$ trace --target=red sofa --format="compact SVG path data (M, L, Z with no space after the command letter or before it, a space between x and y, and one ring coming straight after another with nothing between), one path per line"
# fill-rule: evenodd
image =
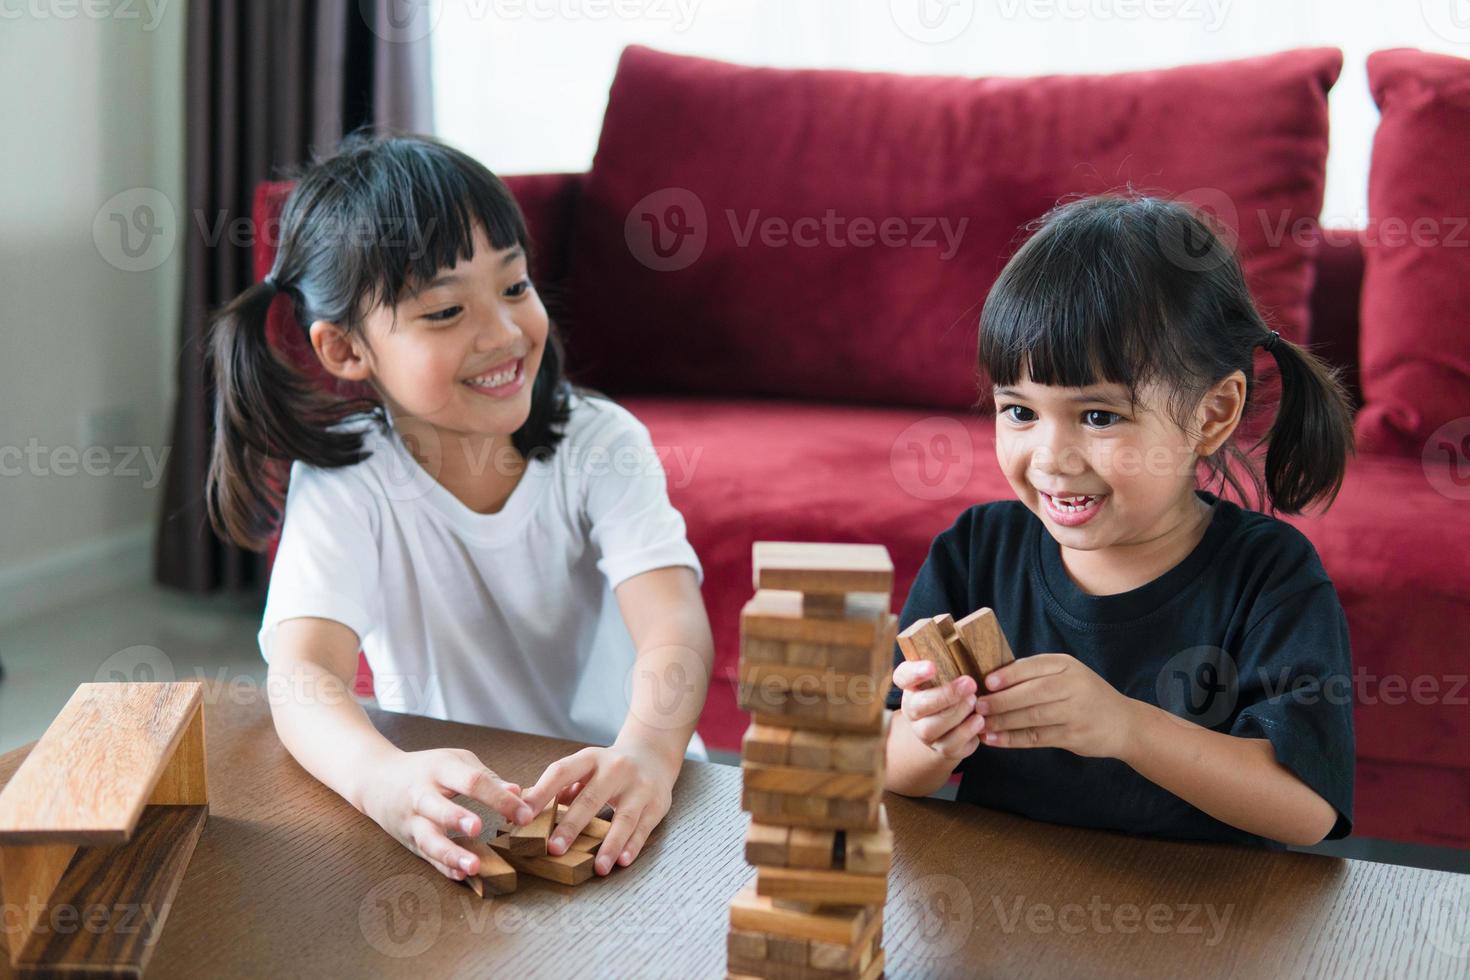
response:
M896 562L895 600L900 604L935 535L969 504L1010 496L993 456L993 426L974 411L974 314L1019 225L1066 193L1099 190L1061 166L1022 160L996 172L1013 196L1002 205L970 196L894 199L863 165L849 168L843 127L872 122L850 119L828 130L800 114L803 104L835 105L844 89L862 97L843 108L901 128L913 115L888 116L873 105L900 103L909 84L945 106L933 136L954 141L955 101L974 80L910 80L853 73L743 69L631 49L619 70L592 173L507 177L531 225L538 285L563 327L574 377L615 396L647 424L664 455L672 495L705 568L704 595L717 639L716 675L699 731L713 748L735 749L746 722L733 697L739 609L750 593L749 547L760 538L884 543ZM1470 507L1435 491L1419 458L1360 456L1352 461L1342 493L1326 515L1289 519L1314 542L1344 604L1352 633L1358 762L1355 825L1359 835L1447 846L1470 847L1470 699L1461 636L1470 635ZM748 188L775 213L817 212L849 182L903 216L928 211L1010 224L985 228L953 294L926 266L933 256L863 255L830 241L788 256L738 243L739 224L707 220L705 255L684 268L656 268L663 259L640 252L632 200L680 189L702 202L736 200ZM1152 93L1263 79L1281 89L1241 94L1246 107L1300 98L1300 117L1240 124L1278 129L1257 137L1219 122L1220 141L1156 159L1106 111L1067 110L1096 120L1123 158L1163 174L1176 192L1203 187L1239 210L1278 183L1242 175L1241 141L1307 133L1299 169L1318 174L1299 202L1278 202L1282 213L1317 214L1325 139L1325 92L1337 72L1330 54L1304 52L1238 63L1225 75L1157 72L1090 80L1131 119L1147 116ZM1333 232L1317 243L1257 243L1242 220L1240 245L1253 288L1285 332L1342 366L1357 398L1359 295L1365 256L1360 232ZM820 172L792 182L704 126L706 115L726 131L749 127L752 145L822 160ZM982 82L981 99L1026 99L1061 80ZM301 365L312 366L296 328L278 303L271 334ZM271 183L257 193L256 219L268 228L290 186ZM773 135L762 117L790 107L802 125ZM900 325L854 321L864 307L907 318ZM885 275L914 284L915 296L884 296ZM621 170L624 142L648 155ZM258 274L269 271L269 242L256 251ZM1133 179L1119 162L1102 182ZM1001 125L1026 126L1003 111ZM922 166L922 154L894 166Z

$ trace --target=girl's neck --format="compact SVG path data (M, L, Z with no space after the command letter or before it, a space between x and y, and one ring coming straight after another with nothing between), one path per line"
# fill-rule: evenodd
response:
M514 446L511 435L467 433L443 429L421 420L405 420L395 416L394 424L405 446L418 464L467 508L478 514L494 514L503 509L525 472L526 460Z
M1176 566L1188 556L1204 537L1214 512L1213 508L1191 490L1186 501L1161 522L1159 531L1144 541L1094 550L1084 551L1060 547L1061 558L1070 577L1079 588L1092 595L1113 595L1133 590L1147 584Z

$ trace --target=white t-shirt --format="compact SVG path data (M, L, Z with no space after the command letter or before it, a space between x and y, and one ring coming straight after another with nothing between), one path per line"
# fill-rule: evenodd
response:
M668 500L664 471L645 426L626 410L604 399L574 394L564 438L550 458L533 458L500 512L482 515L469 509L433 478L405 448L395 429L387 435L367 416L344 423L364 430L368 459L336 470L293 463L279 544L258 642L268 662L268 635L276 623L299 616L339 621L355 632L374 675L375 697L384 709L607 745L614 740L627 715L635 649L611 589L632 576L661 567L689 566L702 581L702 567L687 539L684 519ZM692 756L705 756L697 734L688 747Z

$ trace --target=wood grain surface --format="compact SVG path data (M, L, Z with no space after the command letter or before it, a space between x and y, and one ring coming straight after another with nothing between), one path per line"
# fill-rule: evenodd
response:
M739 809L740 769L710 764L686 763L670 814L633 866L571 888L524 876L515 894L486 900L438 874L296 765L276 738L262 694L247 687L211 685L205 692L211 812L148 969L150 977L453 976L714 978L724 976L729 900L755 875L742 856L747 818ZM1470 876L1232 846L1167 842L1044 824L967 805L889 795L884 798L895 841L883 935L888 977L1457 977L1470 976ZM505 777L529 786L546 764L577 747L571 743L374 710L374 722L404 750L451 746L471 749ZM7 781L29 749L0 756L0 781Z

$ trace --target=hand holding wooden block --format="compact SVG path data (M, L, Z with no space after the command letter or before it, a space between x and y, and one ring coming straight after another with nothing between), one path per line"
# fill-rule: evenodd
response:
M917 620L898 635L898 645L906 660L913 661L930 660L936 664L936 676L925 687L930 688L945 684L965 675L973 677L982 688L986 674L1015 659L993 611L988 608L981 608L957 623L947 614Z

